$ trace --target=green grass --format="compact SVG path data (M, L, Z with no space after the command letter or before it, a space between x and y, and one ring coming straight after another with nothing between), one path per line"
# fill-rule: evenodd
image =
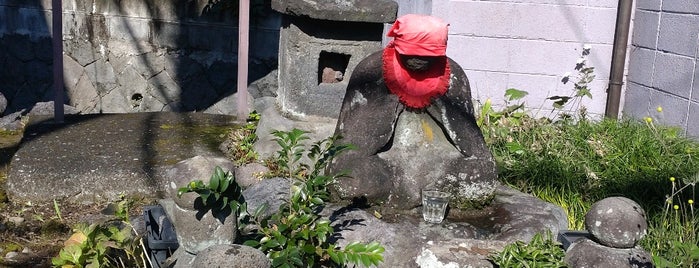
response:
M698 246L697 229L697 212L689 201L696 199L694 187L698 180L695 176L699 171L699 143L681 136L679 129L655 126L652 121L614 120L563 120L555 122L520 115L516 118L503 118L481 124L485 138L498 163L500 180L546 201L561 205L568 213L570 229L584 229L584 216L592 203L610 196L625 196L637 202L647 211L649 222L649 234L641 245L657 258L682 267L690 267L682 257L691 256L692 250L691 245ZM669 197L676 204L684 204L675 211L667 201ZM690 245L682 251L680 243ZM677 182L670 182L669 177L677 178Z

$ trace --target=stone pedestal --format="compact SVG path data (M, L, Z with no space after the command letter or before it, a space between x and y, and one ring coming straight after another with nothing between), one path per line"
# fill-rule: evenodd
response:
M398 6L395 2L388 0L314 0L310 1L294 0L274 0L271 5L273 9L283 14L279 48L279 86L277 104L285 116L301 119L311 116L337 118L349 79L355 66L364 58L373 52L382 49L383 24L395 21Z

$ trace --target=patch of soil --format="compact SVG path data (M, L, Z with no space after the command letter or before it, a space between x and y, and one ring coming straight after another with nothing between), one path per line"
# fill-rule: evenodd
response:
M59 201L40 204L33 204L29 203L19 204L6 200L0 204L0 267L51 267L51 259L56 256L63 247L63 243L73 234L72 227L80 223L90 224L95 223L102 223L115 218L108 204L85 204L63 203ZM149 203L144 200L137 200L134 207L130 211L132 221L142 215L143 206ZM0 181L0 185L4 186L4 181Z
M65 241L72 233L71 226L84 221L87 214L99 214L101 209L94 205L79 205L59 204L60 214L55 210L53 203L43 204L17 204L7 201L0 205L0 266L13 267L51 267L51 258L57 256Z

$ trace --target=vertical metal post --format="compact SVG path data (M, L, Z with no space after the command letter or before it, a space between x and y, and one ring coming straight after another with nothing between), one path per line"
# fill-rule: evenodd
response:
M63 90L64 84L63 54L62 31L62 0L52 0L52 39L53 61L53 78L54 100L54 121L57 123L63 123L64 119L64 94Z
M237 119L244 121L246 120L249 112L247 100L248 96L247 86L248 66L249 35L249 33L250 0L239 0L239 20L238 51L238 62L237 85Z
M613 47L613 51L611 65L609 86L607 92L607 99L605 111L605 117L613 119L618 119L619 108L620 104L621 89L623 84L623 78L626 55L627 49L630 24L630 19L632 11L632 6L633 0L619 0L618 5L615 34Z

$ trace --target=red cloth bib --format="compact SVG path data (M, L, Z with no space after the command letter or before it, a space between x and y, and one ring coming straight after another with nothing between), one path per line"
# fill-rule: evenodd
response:
M432 99L445 94L449 86L450 70L446 55L447 29L448 24L437 18L423 15L408 14L397 19L387 35L394 38L383 51L383 75L385 83L391 93L397 95L402 104L412 108L423 108L429 106ZM399 54L405 55L432 56L439 57L427 71L412 71L405 68L399 58Z
M429 106L432 99L445 94L448 89L449 85L450 68L446 57L442 57L433 63L431 68L422 72L417 72L411 71L403 67L394 48L388 46L383 53L383 71L384 81L390 92L398 96L400 101L405 105L412 108L423 108Z

